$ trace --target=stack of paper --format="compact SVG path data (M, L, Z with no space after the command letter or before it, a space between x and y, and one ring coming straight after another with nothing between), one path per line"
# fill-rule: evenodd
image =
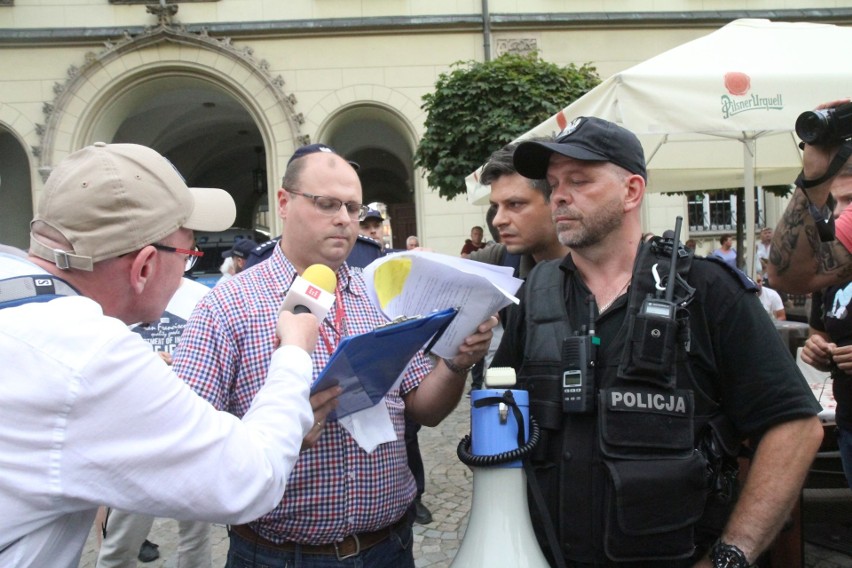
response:
M458 348L467 336L475 332L478 325L504 307L519 301L514 295L523 281L512 276L512 268L492 265L452 256L422 251L406 251L385 256L374 261L364 269L364 276L371 299L389 319L405 316L425 315L437 310L456 308L460 311L430 351L442 357L453 358L458 352Z
M425 347L440 357L453 358L465 338L473 333L479 324L505 306L519 301L514 294L523 282L511 276L512 269L439 254L419 251L408 251L387 256L375 261L364 269L369 296L390 321L405 317L408 321L394 322L367 333L342 339L313 386L312 393L338 384L343 388L335 414L340 423L366 452L371 452L380 444L397 439L386 404L379 404L387 392L395 386L414 355Z

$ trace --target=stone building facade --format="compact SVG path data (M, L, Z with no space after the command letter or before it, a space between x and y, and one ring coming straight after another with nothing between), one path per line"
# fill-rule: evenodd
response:
M237 226L276 235L280 230L274 199L288 158L298 146L311 142L325 142L360 164L366 202L384 202L395 247L402 248L408 234L417 234L422 244L444 253L457 254L472 225L484 225L485 206L469 205L463 197L450 201L440 198L413 164L413 155L423 131L422 96L433 88L436 78L456 61L481 60L506 52L538 50L544 59L559 64L592 63L603 78L675 46L708 33L739 17L851 24L852 10L835 1L709 0L103 0L0 0L0 242L27 247L28 223L48 173L65 155L95 141L146 143L170 158L192 186L225 188L233 194L239 208ZM649 196L644 211L647 229L661 233L677 215L688 215L687 196ZM773 225L783 205L767 198L765 220ZM697 236L712 246L712 230Z

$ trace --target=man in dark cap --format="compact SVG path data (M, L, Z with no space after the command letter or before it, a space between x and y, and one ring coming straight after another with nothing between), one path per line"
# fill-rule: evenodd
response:
M380 243L382 242L382 227L384 219L379 211L368 207L367 213L365 215L364 219L359 222L360 231L360 235L368 237Z
M258 245L255 241L251 239L244 238L236 241L231 249L222 253L222 258L232 258L234 267L234 274L240 273L241 271L245 269L247 260L252 252Z
M613 123L592 117L577 118L552 141L521 142L512 157L517 173L532 179L546 179L552 189L550 205L560 243L572 251L563 259L538 263L527 278L520 305L510 312L502 342L492 366L514 367L520 387L530 391L530 414L542 428L542 440L533 453L534 480L543 492L546 511L531 511L536 532L552 562L568 566L749 567L770 543L789 515L822 437L815 399L751 288L735 272L678 248L672 296L662 295L660 288L667 288L672 241L655 237L642 244L641 209L647 178L643 150L635 134ZM736 451L745 438L757 447L738 503L729 495L736 490Z

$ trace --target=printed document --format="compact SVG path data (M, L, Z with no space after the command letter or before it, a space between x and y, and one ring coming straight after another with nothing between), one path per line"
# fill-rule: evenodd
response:
M427 315L436 310L457 307L459 312L430 351L440 357L451 358L457 355L459 347L466 337L474 332L479 324L502 308L520 301L514 296L523 281L512 276L513 269L426 251L406 251L388 255L375 260L364 269L364 275L371 301L390 319L405 316Z

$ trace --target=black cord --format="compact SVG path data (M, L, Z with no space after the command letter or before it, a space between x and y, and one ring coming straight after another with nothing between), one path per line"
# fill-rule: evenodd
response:
M838 174L850 156L852 156L852 141L845 141L839 148L837 153L832 160L829 165L826 172L819 178L808 180L804 179L804 170L800 173L795 182L796 185L806 190L824 183Z
M537 423L534 419L530 418L530 439L525 445L516 449L498 454L485 456L472 454L470 451L471 441L470 435L464 436L457 447L457 454L461 462L472 467L485 467L498 465L523 459L531 452L540 440L540 429Z
M501 397L484 397L474 402L474 407L490 406L503 403L510 407L518 425L518 448L498 454L483 456L470 453L471 438L469 434L462 438L457 448L457 454L462 463L474 467L488 467L520 460L527 456L534 448L540 439L540 429L536 421L530 416L530 439L524 444L525 434L523 416L515 400L511 390L506 390Z
M102 537L105 539L107 535L107 525L110 514L112 510L111 508L107 507L105 511L104 519L103 519L101 527Z

